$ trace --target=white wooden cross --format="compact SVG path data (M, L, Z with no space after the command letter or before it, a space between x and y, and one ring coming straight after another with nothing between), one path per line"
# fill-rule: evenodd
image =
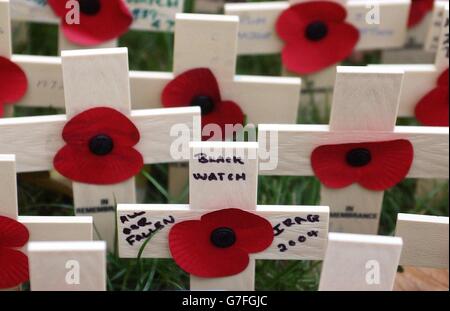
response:
M129 116L140 132L140 141L136 147L143 157L145 164L181 161L171 155L171 145L174 139L171 130L174 125L184 125L193 137L199 137L201 130L193 125L199 120L200 112L199 107L192 107L168 109L159 109L132 111L130 105L130 97L128 71L128 52L124 47L115 49L68 51L62 54L63 64L66 110L68 115L62 115L4 119L0 120L0 152L16 154L19 172L47 171L53 169L53 159L57 151L63 147L62 130L67 120L87 109L100 106L114 108ZM113 185L96 186L74 182L73 185L75 209L77 214L93 215L97 231L102 240L107 240L109 248L114 245L115 228L114 213L116 203L135 202L134 177L127 181Z
M105 241L75 241L71 242L29 242L28 249L31 291L106 291L106 253L107 247Z
M398 237L378 236L341 233L332 233L330 232L328 236L328 246L322 268L319 289L321 291L390 291L393 289L403 244L402 239Z
M260 149L278 153L278 164L274 170L262 170L260 174L271 175L314 176L310 159L313 151L317 146L338 144L385 141L407 139L413 144L414 156L407 178L448 178L449 142L449 129L442 127L413 127L395 126L397 115L399 97L403 75L402 71L393 69L364 67L338 67L334 98L329 125L259 125ZM384 192L367 190L356 184L340 189L332 189L322 186L321 195L321 203L331 207L330 229L334 232L377 234ZM272 137L273 143L267 142Z
M26 226L30 235L29 241L90 241L93 237L93 221L92 217L86 216L76 216L72 217L62 216L19 216L18 210L17 197L16 168L15 155L0 155L0 180L2 187L0 187L0 215L17 220Z
M360 39L354 50L358 51L395 48L403 46L406 38L406 28L409 12L410 0L397 0L393 1L377 0L332 0L345 6L348 12L347 21L360 30ZM280 2L246 3L225 3L225 15L238 15L240 19L239 42L238 55L273 54L281 52L283 45L276 32L275 25L279 15L291 5L311 0L291 0ZM316 88L330 88L334 85L335 65L307 77L314 80Z
M120 204L118 208L119 252L121 258L136 258L145 241L151 236L142 253L142 258L171 258L169 247L168 235L174 224L187 220L199 220L202 215L214 211L229 208L237 208L255 213L267 219L274 226L274 243L262 253L251 254L249 267L240 274L228 277L207 279L191 276L191 290L254 290L255 259L270 260L321 260L324 254L328 229L328 207L298 206L257 206L257 186L258 164L257 151L258 147L256 142L194 142L189 145L191 150L190 171L190 205L164 205L160 204L144 205ZM207 180L197 177L207 175Z
M449 68L449 3L447 2L443 8L443 22L440 28L441 32L440 32L437 50L434 64L390 65L370 65L371 67L382 68L393 68L400 69L405 71L405 75L402 87L398 115L401 117L411 117L415 115L415 108L420 99L437 86L437 81L439 77L445 70Z
M396 228L396 236L402 237L404 244L400 264L406 266L411 266L444 269L448 269L449 265L449 217L406 214L398 213Z
M163 32L173 32L175 14L183 11L184 0L152 1L144 1L126 0L128 6L133 16L134 20L131 26L132 30ZM60 18L55 15L46 1L36 0L12 0L12 16L14 20L55 24L60 24ZM62 31L59 31L59 50L76 49L80 47L70 42L62 35ZM113 40L96 47L98 48L115 47L117 44L117 40Z

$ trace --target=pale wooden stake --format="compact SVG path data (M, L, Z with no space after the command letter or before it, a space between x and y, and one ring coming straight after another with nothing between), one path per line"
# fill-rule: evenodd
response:
M171 258L168 242L168 234L173 224L181 221L199 219L204 214L217 210L227 208L238 208L255 213L269 220L274 227L274 234L281 228L283 232L275 237L273 244L263 252L252 255L250 264L245 271L235 276L220 278L207 279L191 276L191 290L254 290L255 259L272 260L323 260L326 244L326 238L328 230L328 207L297 206L256 206L258 165L257 152L257 142L195 142L190 144L191 153L190 168L190 205L164 205L160 204L144 205L136 205L124 204L118 206L119 250L120 256L126 258L136 258L147 234L157 227L159 228L148 243L142 253L142 258ZM225 176L239 174L246 174L244 179L230 181L228 177L220 181L211 181L194 178L194 173L225 173ZM233 163L209 163L203 164L199 162L199 153L205 154L207 158L230 157L236 156L245 164ZM292 225L289 220L293 220L297 217L312 219L318 217L318 221L307 221ZM298 242L300 237L305 238L304 242ZM127 231L132 228L131 233ZM289 242L294 245L290 247Z
M32 242L28 244L28 251L31 291L106 291L106 243L103 241L75 241L73 242Z
M322 291L391 291L393 288L398 265L402 248L402 239L397 237L392 237L335 233L329 233L328 240L328 245L322 269L319 290Z
M272 158L262 163L277 160L275 169L261 169L260 174L271 175L314 176L310 161L312 151L319 145L382 141L400 139L408 139L414 146L414 159L407 178L448 178L449 139L449 129L442 127L409 127L395 126L403 72L395 69L364 67L338 67L338 72L332 109L330 125L259 125L260 150L269 150ZM383 196L383 192L369 191L356 184L343 189L330 189L322 186L321 203L331 207L331 231L354 233L377 234ZM267 140L273 136L278 140L270 144Z
M407 266L425 267L443 269L448 269L449 265L449 218L447 217L406 214L398 214L396 229L396 236L402 237L404 244L400 264Z
M187 159L174 159L171 154L170 147L174 139L171 135L171 130L174 125L184 124L193 138L199 136L199 129L194 129L194 125L200 114L200 109L196 107L131 111L129 95L128 68L128 57L126 49L109 49L105 50L84 50L67 52L63 53L63 62L67 108L68 115L63 115L6 119L0 120L0 152L17 154L18 163L18 172L44 171L53 169L53 158L57 151L64 145L61 135L63 126L69 118L87 109L100 106L114 107L130 117L140 131L141 139L136 148L143 155L145 164L182 161ZM124 183L110 186L94 186L74 183L74 201L77 214L93 215L97 231L102 239L108 241L109 248L114 245L115 227L114 215L115 203L135 202L134 178Z
M126 0L128 6L135 19L130 29L135 30L162 32L172 32L176 12L183 12L184 0L178 0L175 7L174 1L165 2L161 1L142 1ZM14 20L52 24L60 24L60 18L55 15L46 1L12 0L12 17Z
M18 216L16 170L15 155L0 155L0 179L2 186L0 189L0 215L14 219L16 219L27 227L30 235L29 241L88 241L92 240L93 234L93 221L92 217L76 217L34 216ZM22 250L26 252L26 247Z

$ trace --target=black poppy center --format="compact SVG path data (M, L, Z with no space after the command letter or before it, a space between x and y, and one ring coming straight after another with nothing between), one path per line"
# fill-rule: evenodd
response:
M370 163L372 158L369 150L362 148L357 148L349 151L346 156L346 160L349 165L355 167L361 167L366 165Z
M314 41L318 41L322 39L327 36L328 32L328 27L324 22L318 21L316 21L311 23L307 26L305 31L305 35L309 40Z
M96 155L103 156L108 154L112 151L114 147L114 143L111 137L107 135L102 134L94 136L90 139L89 144L89 148L92 153Z
M100 0L78 0L78 1L80 5L80 10L83 14L91 16L98 14L101 9L101 4Z
M201 114L204 115L208 114L214 110L214 102L212 98L208 96L201 95L193 98L191 102L191 106L199 106L201 110Z
M234 231L230 228L222 227L223 228L218 228L214 230L211 234L210 240L213 245L219 248L226 248L230 247L235 244L236 240L236 236Z

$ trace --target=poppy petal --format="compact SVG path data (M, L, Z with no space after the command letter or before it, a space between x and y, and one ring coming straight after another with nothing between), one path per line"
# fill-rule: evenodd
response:
M0 246L0 289L7 289L15 287L29 280L28 257L20 251L6 248Z
M22 247L28 242L29 238L29 233L27 228L21 223L13 219L4 216L0 216L0 247Z
M341 61L345 60L352 52L359 39L359 31L352 25L344 23L336 24L328 23L328 35L322 40L313 42L303 37L299 37L296 41L288 41L282 50L282 61L285 67L290 71L301 75L315 73Z
M89 140L94 136L100 134L105 134L111 137L116 145L127 146L134 146L140 141L140 135L138 130L136 127L125 115L114 109L106 107L97 107L85 111L72 118L65 126L63 132L63 138L68 144L79 145L86 145Z
M288 42L292 42L304 37L305 28L308 23L319 20L326 22L340 23L345 21L347 13L344 7L339 4L328 1L316 1L312 2L309 2L293 5L281 13L276 22L276 31L281 39Z
M214 124L218 125L221 129L222 135L222 141L230 137L226 137L232 135L232 133L226 133L226 125L236 125L240 124L243 125L245 117L243 112L241 108L235 103L231 101L222 101L224 102L217 103L214 110L210 113L202 116L202 128L209 124ZM205 133L202 135L202 139L206 140L210 139L213 134Z
M206 68L198 68L189 70L179 75L167 84L162 93L162 103L165 108L190 106L193 99L197 96L208 96L215 102L219 102L221 99L218 83L214 75L210 69Z
M422 124L428 126L449 126L449 85L448 87L449 79L449 70L447 69L442 73L438 79L438 86L423 97L418 103L415 108L415 115L417 120Z
M212 227L228 227L233 229L237 236L236 247L243 249L248 253L255 253L263 251L269 247L273 242L274 238L272 224L264 218L249 212L238 209L224 209L206 214L200 220Z
M80 24L73 23L69 24L64 16L69 13L70 9L65 8L65 2L62 9L61 0L49 0L50 5L56 14L62 18L62 29L65 36L68 40L79 45L88 46L97 45L114 39L127 32L130 26L133 21L133 17L126 4L123 0L99 0L100 4L100 10L97 14L89 15L81 12L80 17Z
M90 184L106 185L119 183L127 180L139 173L143 166L143 158L141 154L133 148L119 145L114 147L113 151L109 154L105 156L99 156L90 152L88 146L80 146L66 145L57 153L54 159L54 166L57 171L64 176L74 181Z
M15 102L20 100L25 94L28 88L28 84L26 75L22 69L16 64L12 62L8 59L0 56L0 107L4 104L11 104Z
M426 16L428 12L432 10L434 5L434 0L412 0L409 17L408 22L408 28L412 28L418 25L424 18Z
M449 126L449 86L439 86L431 91L423 97L415 107L415 116L418 121L423 125L428 126Z
M356 143L333 145L326 145L318 147L313 151L311 158L311 164L315 174L318 178L326 187L333 188L342 188L354 183L358 183L364 188L375 191L382 191L394 186L405 178L409 171L413 161L414 151L412 144L407 140L395 140L391 141L363 143ZM370 152L371 160L367 165L356 167L349 165L346 160L346 156L350 150L361 149L366 149Z
M178 266L188 273L199 277L210 278L224 277L228 276L235 275L245 270L249 263L249 256L243 250L233 247L222 249L213 246L210 240L211 227L203 225L202 221L184 221L173 226L169 234L169 245L172 256Z

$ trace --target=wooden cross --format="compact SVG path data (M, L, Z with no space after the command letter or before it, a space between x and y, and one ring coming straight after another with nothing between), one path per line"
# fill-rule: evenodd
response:
M393 289L403 243L401 238L397 237L380 236L338 233L329 233L328 238L328 246L322 268L319 290L322 291L390 291Z
M449 265L449 217L406 214L399 213L397 218L396 235L402 238L404 243L400 264L406 266L424 267L442 269L448 269Z
M32 242L28 244L28 250L31 291L106 291L106 251L107 247L105 241L75 241L73 242Z
M237 17L214 15L177 14L175 29L175 39L173 73L163 72L130 72L131 101L133 109L161 108L161 91L175 76L187 70L198 67L207 67L211 69L218 79L223 97L237 102L247 116L247 122L255 124L271 122L284 123L296 123L298 106L300 99L300 78L251 76L235 75L236 71L237 44L239 23ZM49 106L64 109L63 84L59 58L53 57L25 56L15 55L14 58L27 74L30 81L28 93L18 105L29 106Z
M394 68L404 70L405 74L401 92L398 116L403 117L409 117L414 116L415 108L420 99L437 86L437 81L439 77L445 70L449 68L449 4L447 1L444 7L443 5L443 23L441 24L438 45L434 65L428 65L415 64L409 65L370 65L371 67L382 68Z
M12 59L12 52L11 31L10 17L9 4L9 0L0 0L0 56L8 59ZM4 108L4 115L12 115L13 111L12 105L6 105Z
M171 155L171 145L174 139L171 135L171 128L175 125L184 125L193 137L199 137L200 129L194 126L199 119L200 109L196 107L132 111L130 105L130 97L128 71L128 56L127 49L117 49L66 51L62 56L66 109L68 115L62 115L5 119L0 120L0 152L16 154L19 172L47 171L53 169L53 159L56 153L64 144L61 136L63 127L70 118L90 108L102 106L113 108L127 115L139 130L141 138L136 148L143 157L146 164L181 161ZM131 179L120 184L96 186L74 182L73 185L75 209L77 214L93 215L97 231L102 239L108 241L109 248L114 245L115 228L114 213L116 203L135 202L134 178Z
M414 157L407 178L448 178L449 143L448 145L449 129L441 127L413 127L395 126L397 115L399 97L403 75L402 71L393 69L364 67L338 67L334 98L329 125L259 125L260 149L277 153L278 165L273 169L260 170L262 175L278 175L309 176L314 175L311 163L311 156L314 149L322 145L385 141L400 139L408 139L414 147ZM332 189L322 186L321 195L321 203L331 207L331 231L336 232L377 234L384 191L371 191L356 184L340 189ZM268 142L270 137L274 142Z
M355 1L345 0L332 0L345 6L348 12L347 21L360 30L360 39L355 49L359 51L378 49L386 49L403 46L406 38L406 26L409 13L410 0L398 0L390 3L382 0ZM310 0L291 0L279 2L247 3L225 3L225 14L240 16L240 21L238 55L273 54L281 52L283 45L276 32L275 25L280 14L292 5ZM329 68L308 76L315 81L315 88L330 88L334 85L335 65ZM373 19L373 13L382 18L380 23Z
M127 4L135 20L130 28L134 30L162 32L172 32L174 24L175 14L182 11L184 6L184 0L168 1L144 1L126 0ZM12 0L12 16L13 20L54 24L60 24L60 19L53 12L51 8L45 1ZM59 30L59 50L76 49L81 47L67 41ZM96 47L98 48L117 47L117 40L113 40Z
M228 277L207 279L191 276L191 290L254 290L255 259L270 260L321 260L324 254L328 229L328 207L296 206L257 206L258 147L256 142L191 142L190 147L191 152L190 167L190 205L164 205L160 204L144 205L122 204L118 206L119 253L122 258L136 258L145 241L151 236L150 240L143 250L142 258L171 258L169 247L168 235L174 224L187 220L197 220L206 213L226 208L237 208L255 213L265 218L272 224L274 231L274 240L271 246L263 252L251 255L250 265L240 274Z
M17 197L16 168L15 155L0 155L0 182L3 185L0 189L0 215L17 220L26 226L30 235L29 241L88 241L92 240L93 234L93 221L92 217L86 216L66 217L54 216L19 216L18 210Z
M381 61L382 64L424 64L433 63L442 27L442 22L445 5L449 2L446 0L434 0L434 8L424 16L420 23L408 29L406 42L405 46L398 49L386 50L382 50Z

